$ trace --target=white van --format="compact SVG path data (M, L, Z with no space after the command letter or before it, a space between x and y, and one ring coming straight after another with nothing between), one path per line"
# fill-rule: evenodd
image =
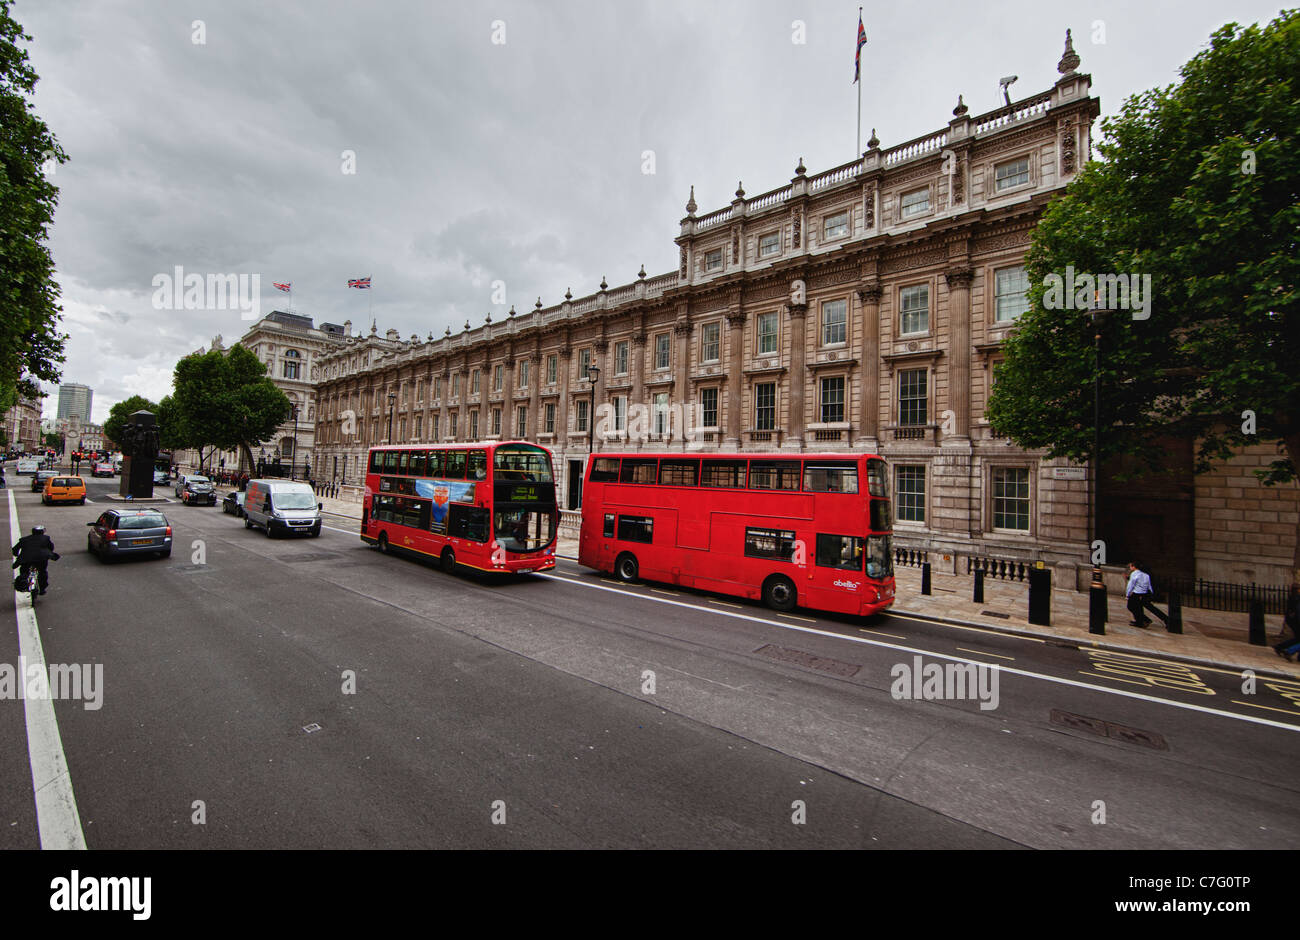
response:
M17 461L15 472L19 475L35 475L42 466L42 461L35 458L22 458Z
M286 534L302 534L320 537L322 522L321 509L323 504L318 502L312 487L306 483L271 479L250 480L247 486L244 506L245 528L262 527L269 537Z

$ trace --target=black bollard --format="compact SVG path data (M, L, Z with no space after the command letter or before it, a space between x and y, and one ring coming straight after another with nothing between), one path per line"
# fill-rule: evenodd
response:
M979 604L984 603L984 570L980 568L976 568L974 572L973 602Z
M1105 635L1105 625L1108 619L1108 600L1100 567L1094 567L1092 581L1089 591L1089 630L1090 634Z
M1032 624L1050 626L1051 584L1051 571L1045 568L1034 568L1029 571L1028 621Z
M927 561L922 564L921 579L921 591L922 595L931 595L931 564Z
M1249 611L1249 644L1254 645L1266 645L1264 610L1262 600L1251 600Z
M1170 591L1168 597L1168 612L1167 631L1172 634L1182 634L1181 597L1179 592L1175 591Z

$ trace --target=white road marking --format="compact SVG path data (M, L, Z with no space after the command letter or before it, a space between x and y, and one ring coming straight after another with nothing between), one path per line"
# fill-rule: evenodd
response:
M718 616L733 618L792 631L919 655L988 667L986 662L952 655L781 622L764 618L681 602L594 584L574 578L539 572L539 577L570 583L584 588L620 594L654 603L686 608L696 611L708 611ZM1138 693L1006 666L998 666L999 673L1006 675L1014 675L1183 709L1296 732L1300 732L1300 725L1291 724Z
M42 849L87 849L56 718L52 698L23 698L30 762L37 813L38 829ZM15 592L15 605L21 655L29 666L37 665L43 672L46 667L37 621L30 597L26 592ZM9 492L9 520L11 536L20 532L14 496Z

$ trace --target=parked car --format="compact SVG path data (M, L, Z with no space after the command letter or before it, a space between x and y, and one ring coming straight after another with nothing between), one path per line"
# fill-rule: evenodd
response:
M223 513L232 514L238 517L242 517L244 513L243 509L245 498L245 493L238 490L234 490L227 494L222 501L222 505Z
M87 550L96 554L104 562L114 557L133 554L155 554L161 557L171 556L172 529L163 513L154 509L111 509L101 514L97 520L87 523L90 528L87 538Z
M92 469L91 473L92 477L110 477L114 476L114 469L111 462L103 461L97 461L92 464Z
M216 505L216 494L212 483L208 478L198 475L192 475L177 483L175 495L188 505Z
M32 479L31 488L31 492L43 492L47 480L58 475L57 471L49 470L36 470Z
M321 534L322 518L320 512L322 506L311 487L307 483L270 479L250 480L247 487L244 508L245 528L262 527L270 538L282 534L296 533L317 537Z
M55 475L46 479L43 490L42 501L44 505L51 505L57 502L76 502L81 505L85 505L86 497L86 487L83 479L78 476L65 476Z

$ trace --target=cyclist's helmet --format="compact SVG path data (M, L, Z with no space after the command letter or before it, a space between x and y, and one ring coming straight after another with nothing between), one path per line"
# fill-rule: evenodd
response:
M34 525L31 530L33 535L42 534L45 532L45 527L42 525Z

